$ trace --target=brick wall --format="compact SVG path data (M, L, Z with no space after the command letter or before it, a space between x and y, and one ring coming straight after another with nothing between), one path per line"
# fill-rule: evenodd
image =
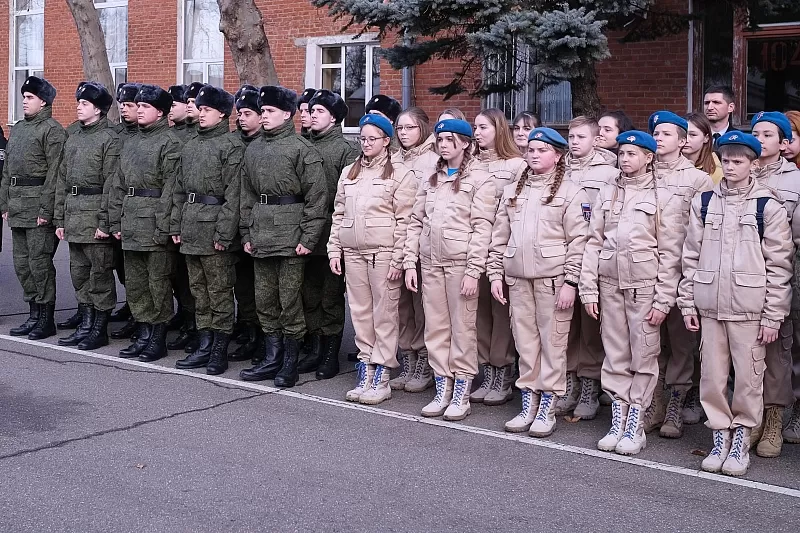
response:
M658 41L620 45L618 35L610 34L610 42L613 58L598 66L600 97L607 108L625 108L640 127L655 108L667 108L680 112L686 111L686 94L688 63L687 36L683 34ZM132 0L128 6L128 79L167 86L174 83L178 74L178 2L174 0ZM305 0L255 0L264 15L267 34L281 83L298 91L304 89L305 63L305 47L297 45L300 38L335 35L341 32L344 20L335 21ZM78 35L68 8L63 0L45 0L45 75L60 91L54 107L55 117L66 125L74 120L74 88L83 77ZM416 104L426 109L432 120L446 107L459 107L471 119L480 111L480 101L463 94L446 101L428 91L429 87L447 83L461 66L457 61L441 61L417 67L412 91ZM381 61L381 92L401 98L401 72L392 70L386 61ZM9 17L0 16L0 66L8 73L9 47ZM238 78L227 45L225 51L225 83L227 91L238 89ZM0 94L8 101L8 82L0 85ZM9 0L0 0L0 12L8 13ZM685 5L683 0L662 0L674 6ZM347 33L356 33L358 29L350 29Z

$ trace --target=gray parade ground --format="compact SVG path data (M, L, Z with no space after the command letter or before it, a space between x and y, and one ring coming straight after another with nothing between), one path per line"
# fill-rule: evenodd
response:
M12 265L10 234L6 228L0 272L0 532L56 532L453 531L797 531L800 527L800 445L785 444L780 459L763 459L752 454L752 466L744 479L699 472L702 454L711 448L711 432L702 425L688 426L683 439L669 440L648 434L647 449L633 458L596 451L596 443L607 431L610 408L603 407L596 421L571 422L560 417L555 434L544 440L503 433L503 423L519 411L519 398L502 407L472 406L473 414L462 424L418 417L420 408L433 397L433 390L420 394L393 392L393 400L374 408L344 402L344 394L354 383L352 364L343 362L343 372L333 380L318 381L306 373L295 388L279 392L270 382L244 383L236 378L246 363L233 363L223 376L174 369L181 351L153 364L115 358L122 340L91 354L55 346L56 336L43 343L7 337L8 329L22 322L27 311ZM57 320L72 314L76 304L69 276L67 246L62 243L55 258L58 271ZM352 329L348 323L342 353L353 350Z

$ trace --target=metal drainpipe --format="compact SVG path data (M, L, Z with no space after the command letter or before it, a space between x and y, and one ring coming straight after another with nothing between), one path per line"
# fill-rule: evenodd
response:
M412 105L412 92L413 74L412 67L404 67L402 70L402 85L401 100L402 108L406 109ZM407 46L411 43L411 39L406 34L403 39L403 44Z

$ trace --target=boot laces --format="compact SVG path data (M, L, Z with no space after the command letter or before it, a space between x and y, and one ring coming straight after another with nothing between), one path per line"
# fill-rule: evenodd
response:
M535 420L538 421L547 422L548 415L552 403L554 398L554 395L550 393L543 393L540 398L540 403L538 412Z
M580 396L579 403L584 404L590 404L592 395L594 387L593 388L594 381L587 378L581 379L581 391Z
M435 378L436 396L435 394L434 402L438 403L442 402L444 397L446 386L446 378L437 376Z
M401 357L400 363L401 365L401 372L399 377L404 377L408 376L411 372L410 363L410 357L406 354ZM415 367L416 369L416 364Z
M682 411L682 407L680 404L680 399L681 393L675 389L671 394L670 400L667 407L667 412L665 418L665 423L671 421L673 424L677 425L681 417Z
M786 429L796 431L800 431L800 402L795 406L791 417Z
M494 382L492 378L491 365L482 365L484 371L483 376L483 380L479 388L482 389L491 389Z
M700 406L699 393L697 389L693 388L689 393L687 397L687 402L686 400L685 408L692 411L698 411Z
M506 367L499 367L495 372L493 383L491 385L491 390L498 392L498 393L502 391L503 385L505 381L505 377Z
M781 439L782 422L782 418L780 410L775 408L770 408L768 411L768 415L762 437L762 439L766 439L773 443L775 443Z
M638 420L640 412L640 408L632 406L629 408L629 412L626 427L622 438L627 438L633 440L636 434L639 425Z
M622 412L621 405L616 401L612 403L612 423L608 434L618 434L621 428L622 418Z
M461 405L465 391L466 385L466 380L460 379L455 380L454 389L452 400L452 404Z
M521 415L526 419L530 412L532 400L532 392L528 390L524 390L521 392L522 404L522 411Z
M365 388L367 384L367 366L365 362L360 362L356 364L356 368L358 372L357 376L358 378L358 388Z
M385 368L383 365L377 365L373 381L372 380L371 387L373 390L377 388L381 382L381 378Z
M739 427L735 430L734 434L732 446L728 457L733 457L736 461L741 461L743 452L744 442L744 428Z
M713 432L713 436L714 446L709 455L721 457L724 444L724 439L722 431L717 430Z

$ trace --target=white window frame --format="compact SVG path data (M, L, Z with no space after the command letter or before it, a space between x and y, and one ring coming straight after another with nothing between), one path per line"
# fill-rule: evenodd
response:
M10 17L9 30L9 95L8 124L12 124L16 121L14 115L17 99L21 97L17 93L16 82L16 72L23 72L37 73L43 76L44 70L44 65L39 66L17 67L16 52L16 25L18 16L37 15L41 14L44 17L44 7L40 9L26 10L16 10L16 0L9 0ZM41 39L44 41L44 34Z
M177 57L177 68L176 79L182 84L187 82L184 79L185 64L199 63L203 64L203 83L208 83L209 77L209 66L216 65L222 66L223 70L223 79L224 77L224 51L222 57L205 60L201 60L193 59L187 60L184 53L185 45L185 6L186 0L177 0L178 8L178 23L177 32L178 36ZM223 49L227 44L223 36Z
M373 52L380 47L380 42L376 33L366 33L362 35L343 35L312 37L296 40L296 45L306 47L305 87L320 88L322 83L322 74L323 68L341 68L341 76L340 97L345 98L345 70L346 55L343 47L355 45L366 45L366 80L373 80ZM341 63L323 64L323 48L333 48L342 46ZM371 81L365 83L365 104L373 97ZM343 132L347 134L356 134L360 131L358 127L343 127Z
M100 4L94 3L95 7L98 11L103 9L124 7L127 9L129 4L128 0L108 0ZM111 88L112 93L113 93L118 82L115 76L116 74L116 69L123 68L126 70L126 81L127 79L127 75L128 63L127 62L117 62L115 63L109 62L109 66L111 71L112 79L114 81L115 87Z

